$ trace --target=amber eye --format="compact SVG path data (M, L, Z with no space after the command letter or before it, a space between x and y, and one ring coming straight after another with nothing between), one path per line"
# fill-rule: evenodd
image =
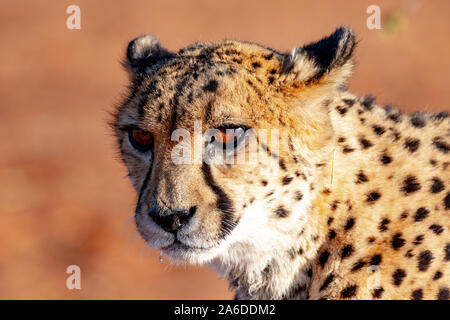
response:
M219 128L211 139L211 141L219 147L230 150L236 148L237 146L243 139L242 139L245 135L246 127L227 127L223 128Z
M226 144L232 142L235 136L233 130L221 130L223 131L219 131L214 135L215 141L217 141L219 143Z
M154 142L154 138L152 134L150 132L146 131L136 128L130 128L128 134L130 142L134 148L141 152L146 152L152 149L153 149Z

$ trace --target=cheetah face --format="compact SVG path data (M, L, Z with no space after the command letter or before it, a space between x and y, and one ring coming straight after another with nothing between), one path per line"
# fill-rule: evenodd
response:
M276 249L277 243L297 234L308 221L307 211L311 201L311 182L307 178L314 175L315 166L322 154L327 152L333 134L323 101L331 88L337 89L349 72L348 58L354 45L353 34L344 27L323 42L295 49L291 54L284 54L252 44L229 41L193 45L174 53L162 48L157 40L150 36L141 36L129 43L125 65L131 77L130 93L116 113L113 125L123 159L127 167L131 181L138 195L135 216L138 231L147 243L175 260L203 263L225 254L240 254L239 248L252 248L260 252Z

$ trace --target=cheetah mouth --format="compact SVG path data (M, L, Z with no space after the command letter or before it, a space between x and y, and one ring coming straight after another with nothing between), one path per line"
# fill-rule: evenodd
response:
M174 241L170 244L161 248L162 251L182 250L185 251L205 251L213 248L212 246L210 247L199 247L188 245L182 242L176 237L175 237Z

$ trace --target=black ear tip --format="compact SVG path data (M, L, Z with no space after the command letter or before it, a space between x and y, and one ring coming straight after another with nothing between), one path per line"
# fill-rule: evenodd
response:
M132 40L129 44L127 50L127 59L132 65L139 61L140 61L146 58L158 49L160 48L160 44L157 38L147 34L138 37Z
M345 43L355 43L355 35L353 31L349 26L345 25L343 25L336 29L335 34L339 40L340 39Z
M336 29L336 33L337 32L342 35L345 36L345 35L350 36L354 36L354 32L353 32L352 28L346 25L342 25Z

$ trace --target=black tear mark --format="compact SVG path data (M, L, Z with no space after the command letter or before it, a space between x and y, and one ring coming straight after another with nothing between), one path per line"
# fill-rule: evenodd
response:
M222 213L221 220L220 237L223 238L230 234L236 225L237 224L233 221L234 213L234 209L232 200L228 196L223 190L222 188L217 185L212 175L210 166L203 161L201 168L205 182L210 187L217 197L216 204Z

